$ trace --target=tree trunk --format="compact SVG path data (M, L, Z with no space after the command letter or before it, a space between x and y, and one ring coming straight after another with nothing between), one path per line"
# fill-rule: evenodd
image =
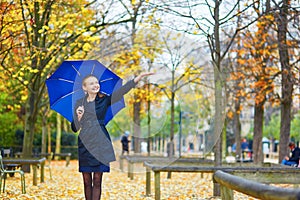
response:
M222 81L221 58L220 54L221 52L220 44L219 29L219 7L221 3L221 1L217 0L215 1L214 16L215 23L214 28L214 38L215 44L213 47L214 51L213 54L214 60L213 64L214 70L215 104L214 127L214 139L215 143L214 150L214 156L215 166L221 166L222 162L222 133L223 127L222 112L224 115L222 108L222 85ZM216 183L214 183L214 188L213 195L216 196L220 196L220 186Z
M284 157L284 156L288 155L288 145L290 137L291 112L292 101L293 85L292 69L289 63L289 56L286 35L287 34L288 18L287 20L289 1L287 0L282 0L282 7L280 7L280 12L277 20L278 26L278 46L279 50L280 62L282 70L282 82L281 80L282 85L281 90L282 88L281 115L280 140L279 147L279 163Z
M236 159L241 159L241 130L240 115L238 111L240 108L240 102L239 100L235 102L235 111L233 121L233 129L235 137L236 153Z
M136 153L140 153L141 151L141 144L140 140L141 136L140 117L140 109L141 105L140 102L135 102L134 105L134 128L133 126L134 130L134 152Z
M220 73L218 69L216 69L214 73L215 73L215 107L214 126L214 138L215 144L214 148L215 166L221 166L222 162L222 148L221 146L222 142L222 138L223 126L224 126L222 118L222 107L223 109L222 102L222 85L220 79Z
M170 136L170 140L167 145L167 153L169 157L172 157L174 154L175 152L174 145L175 147L174 142L174 132L175 116L175 107L174 103L175 99L175 94L172 89L171 100L171 119Z
M219 77L219 70L215 70L215 109L214 124L214 139L215 143L214 148L214 165L217 166L221 166L222 164L222 126L223 128L222 119L222 110L221 112L222 106L222 90L221 86L220 79L216 77ZM214 184L213 196L220 196L220 188L219 184L215 183Z
M171 76L172 76L171 82L172 80L171 89L171 96L170 100L171 106L170 111L171 115L170 122L170 140L167 144L167 153L168 157L172 157L173 156L175 152L174 138L174 134L175 116L175 71L173 68Z
M47 141L47 119L46 115L43 115L42 118L42 144L41 153L46 153Z
M33 93L32 92L29 96L29 98L28 102L26 106L25 122L24 133L23 143L22 156L25 158L30 158L32 155L33 151L33 142L35 130L35 125L37 118L37 110L38 106L36 105L35 105L38 101L36 95ZM24 165L23 167L22 165L22 170L26 172L30 172L30 165Z
M47 127L48 141L48 146L47 153L51 153L52 152L51 147L51 129L49 123Z
M237 160L242 159L241 153L241 126L240 117L241 103L241 99L236 92L241 90L241 88L239 85L240 80L239 82L235 82L234 89L235 94L235 98L237 98L234 102L234 107L233 126L233 130L235 138L235 143L236 147L235 152L235 156ZM242 44L241 37L239 34L237 37L237 47L239 51L243 48L241 46ZM241 27L241 15L238 16L237 25L239 27ZM242 66L238 64L237 64L236 68L237 68L238 71ZM241 56L242 55L238 54L238 58L241 58ZM238 4L238 8L240 11L240 4Z
M35 125L37 118L37 109L38 109L37 105L35 105L37 101L36 96L33 92L29 96L29 100L26 106L25 123L24 131L23 148L22 152L24 157L26 158L31 157L33 148L33 143L34 135Z
M253 160L255 164L262 164L263 160L262 141L263 129L264 113L264 109L263 107L264 101L258 104L255 104L254 123L253 143Z
M70 124L68 120L64 118L63 119L62 123L63 122L62 128L63 126L63 131L66 132L70 132Z
M216 142L215 149L214 147L215 155L215 165L220 167L221 163L221 139L222 139L221 135L223 127L222 120L222 81L221 60L220 54L221 50L220 46L219 27L219 7L221 3L221 2L217 0L215 1L214 16L215 23L214 30L214 35L215 43L214 50L215 48L214 55L214 76L215 98L215 106L214 127L214 138Z
M24 158L28 158L31 157L32 152L33 148L34 129L34 122L31 120L32 118L26 114L25 125L25 129L24 127L25 133L24 131L23 148L22 153Z
M151 102L149 101L147 102L148 108L147 123L148 132L147 143L147 148L148 156L150 156L151 146L151 138L152 140L151 133L151 109L150 110L151 106ZM148 85L148 91L150 91L149 84Z
M61 115L57 113L56 115L57 117L56 116L57 121L56 134L56 140L55 153L59 153L57 154L61 153L61 131L62 133L61 128L61 124L62 120ZM57 160L60 158L56 156L55 159L56 160Z
M227 147L226 149L227 145L227 130L226 132L227 128L227 121L225 118L224 125L222 131L222 141L221 148L222 146L221 153L222 153L221 158L221 162L222 160L222 159L226 158L227 154L226 156L227 152Z

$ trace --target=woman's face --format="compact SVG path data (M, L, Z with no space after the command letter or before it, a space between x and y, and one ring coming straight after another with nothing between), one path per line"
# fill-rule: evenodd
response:
M89 94L95 94L99 92L100 88L99 82L98 82L97 78L93 77L88 77L83 83L83 90L85 91Z

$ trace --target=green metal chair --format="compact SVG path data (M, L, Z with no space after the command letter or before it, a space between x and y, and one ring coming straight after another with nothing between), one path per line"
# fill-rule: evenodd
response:
M21 170L9 170L5 169L3 163L2 159L2 155L0 155L0 174L1 172L0 177L0 194L2 189L3 193L4 193L5 189L5 183L7 175L8 174L10 174L19 173L21 177L21 181L22 193L24 194L26 193L25 186L25 176L23 171ZM2 188L2 181L3 183L3 191Z

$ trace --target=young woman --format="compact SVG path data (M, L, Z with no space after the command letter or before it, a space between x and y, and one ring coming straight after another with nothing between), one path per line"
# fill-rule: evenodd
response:
M97 77L90 75L84 78L82 82L82 87L86 94L86 96L76 102L74 110L75 114L74 119L71 125L74 132L80 131L78 138L78 149L79 171L82 172L84 185L84 191L86 200L99 200L101 197L102 180L103 172L109 172L110 168L109 163L116 160L110 136L105 126L104 121L107 109L113 104L118 101L138 83L142 78L154 74L152 73L142 73L124 85L110 96L100 93L100 85Z

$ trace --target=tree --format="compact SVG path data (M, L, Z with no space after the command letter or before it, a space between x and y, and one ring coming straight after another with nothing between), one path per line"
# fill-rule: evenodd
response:
M274 80L278 73L278 70L276 66L276 43L272 33L272 22L274 18L272 14L268 15L259 12L261 11L255 7L256 8L257 16L261 16L255 25L257 31L247 30L244 32L245 36L243 38L242 47L237 51L240 56L237 60L240 66L235 73L235 77L243 77L247 82L239 89L239 93L246 97L247 95L251 105L252 97L254 98L254 111L255 109L254 118L253 155L254 162L258 164L263 162L263 155L261 142L262 142L264 115L264 105L267 100L274 104L276 100L274 93Z
M254 161L257 163L262 163L263 159L261 142L263 130L264 112L264 107L266 102L270 102L270 106L277 106L281 101L282 108L281 127L285 127L285 131L281 133L281 137L285 137L283 141L284 151L283 155L287 155L287 145L289 138L289 126L291 115L291 107L292 95L293 93L291 84L295 83L293 70L293 65L298 62L293 57L295 53L294 52L296 40L293 36L286 38L287 40L278 42L278 37L283 38L283 35L294 35L281 32L286 29L281 26L275 23L285 19L285 16L281 17L278 17L278 13L272 11L280 11L279 5L283 5L283 1L278 4L267 0L264 6L265 10L260 11L260 3L255 5L254 9L259 17L261 16L258 22L256 23L257 31L249 30L245 33L245 39L243 39L243 47L240 52L245 56L237 61L247 68L242 68L243 76L247 75L247 80L253 80L253 84L251 86L251 92L255 98L254 138L253 148L254 152ZM286 56L286 53L293 53L289 56L296 61L288 67L288 69L278 66L279 61L282 62L281 55ZM291 22L297 16L296 11L295 15L289 14L290 20ZM281 95L276 93L279 88L283 89ZM281 80L279 85L276 84L278 78ZM278 59L278 52L276 51L282 52L280 57ZM276 45L281 42L285 45ZM288 50L282 50L282 48L288 48ZM293 29L291 25L291 32L292 34ZM277 35L273 31L277 30ZM279 158L279 162L283 159ZM249 40L254 41L249 43ZM285 86L286 83L289 86ZM275 19L280 18L280 20ZM286 62L282 64L287 64Z
M215 97L214 106L215 110L214 121L214 137L215 145L214 149L215 163L216 166L220 166L222 159L222 131L224 134L226 129L224 125L225 120L226 94L226 74L228 70L226 68L222 63L239 31L243 30L257 20L256 18L250 19L244 26L238 27L234 26L231 22L231 20L245 12L252 7L251 5L247 5L241 10L236 10L241 1L237 1L233 3L227 3L227 8L223 11L221 5L223 1L216 0L214 1L205 1L205 3L200 3L196 1L186 1L184 4L173 1L167 5L163 5L164 11L185 19L182 23L187 25L182 28L182 24L177 30L181 30L187 31L193 34L203 35L206 36L210 51L211 60L214 72L214 87ZM216 195L220 194L219 187L215 187L214 194ZM208 13L199 12L199 10L207 10ZM258 1L255 1L251 4L254 4ZM226 28L227 25L230 29ZM221 36L221 30L223 33Z
M231 22L231 20L250 9L252 4L246 5L243 9L239 10L237 8L241 1L239 1L232 3L227 3L227 9L223 10L221 6L222 1L206 1L205 3L201 3L192 1L186 1L183 8L182 3L175 3L173 1L167 5L162 6L165 12L171 13L174 16L186 19L180 25L174 28L179 31L187 31L192 34L202 36L206 36L207 41L210 51L211 59L214 72L214 81L215 100L214 104L215 112L215 125L214 131L215 135L214 138L216 142L215 149L215 165L221 165L221 143L220 136L224 126L224 119L225 103L226 97L225 84L227 69L222 63L222 61L227 54L238 32L249 26L256 21L256 18L249 19L249 21L242 26L238 27L234 26ZM198 10L207 10L207 13L199 13ZM185 27L181 25L185 23ZM224 28L227 26L231 28Z
M162 34L162 39L164 43L164 47L162 55L160 58L162 67L161 71L163 70L168 77L163 77L167 79L167 83L164 90L166 95L170 102L171 106L170 111L171 119L170 136L170 140L168 144L169 148L168 155L173 157L174 153L174 137L175 115L175 107L176 93L180 90L185 86L191 83L199 83L200 78L202 69L201 66L201 58L193 59L195 54L199 54L199 48L195 47L195 43L187 37L179 33L175 34L171 32L167 32L166 34Z
M89 21L85 21L78 26L74 21L84 17L86 19L92 19L94 13L79 7L83 1L74 2L75 7L70 7L69 1L62 5L60 2L50 1L44 3L40 3L37 1L28 4L21 1L20 4L20 9L22 13L22 19L24 24L26 41L27 45L25 48L29 53L31 59L27 58L27 63L29 70L28 76L30 81L27 88L29 88L28 99L26 107L25 130L23 149L24 156L28 156L31 155L32 149L32 143L34 135L34 127L39 113L39 109L44 106L45 101L43 101L45 88L45 80L47 72L51 72L50 66L54 64L57 66L61 63L55 61L70 57L67 54L75 55L77 57L76 53L82 50L83 56L90 48L89 40L94 40L93 37L86 37L82 34L86 31L86 27L92 27ZM61 9L66 9L69 13L63 16L59 13ZM73 12L80 12L81 14L74 18ZM28 24L28 20L30 20L30 24Z
M12 29L14 36L15 30L18 34L20 28L22 31L18 41L19 46L8 53L2 59L1 67L5 70L5 74L11 78L18 81L20 87L26 89L25 120L23 150L24 156L30 156L32 151L32 144L34 136L37 119L42 107L47 105L47 99L45 95L45 81L48 75L54 71L60 64L62 60L70 58L76 59L85 58L89 52L99 41L97 34L105 27L110 25L129 21L131 19L126 19L122 18L114 21L106 18L106 12L100 17L95 19L96 13L92 8L93 2L81 0L73 1L54 1L50 0L41 2L35 1L21 1L14 4L13 15L4 15L4 19L8 21L17 16L17 22L13 25L19 29Z
M278 39L278 44L279 56L281 68L281 79L282 77L281 86L281 122L280 132L279 155L279 162L284 159L285 156L288 155L288 145L290 137L291 112L292 103L292 99L294 80L293 82L294 77L292 67L290 63L290 58L288 48L289 48L287 36L288 32L288 21L289 9L291 1L284 0L278 5L279 13L276 19L277 23L278 31L277 35Z
M17 130L18 129L22 129L23 123L17 123L22 120L22 104L25 100L26 92L23 87L19 87L19 81L11 78L12 74L10 71L7 77L7 71L3 64L8 57L10 53L15 53L20 51L21 45L20 41L22 40L23 36L21 35L23 31L22 27L19 22L20 13L15 12L16 6L13 1L7 2L2 0L0 3L0 62L0 74L1 95L0 99L1 103L0 109L3 116L2 124L1 133L1 139L4 139L2 146L10 145L14 145L13 139ZM19 60L22 58L16 57L15 60Z
M134 1L127 3L121 1L122 5L126 10L126 14L133 20L129 23L130 27L126 26L128 33L128 38L120 49L119 48L120 52L114 56L112 66L117 66L116 72L124 76L128 76L128 74L132 74L136 75L143 70L151 70L154 61L156 57L160 50L157 46L159 42L157 35L159 28L159 24L156 20L155 15L155 10L150 9L146 9L147 5L145 1ZM133 118L133 124L134 150L136 153L140 153L141 127L141 114L143 111L142 105L144 101L148 102L151 95L152 97L151 92L146 93L147 89L145 88L136 88L133 93L134 95L131 102L133 106L132 114ZM146 79L146 86L148 82Z

